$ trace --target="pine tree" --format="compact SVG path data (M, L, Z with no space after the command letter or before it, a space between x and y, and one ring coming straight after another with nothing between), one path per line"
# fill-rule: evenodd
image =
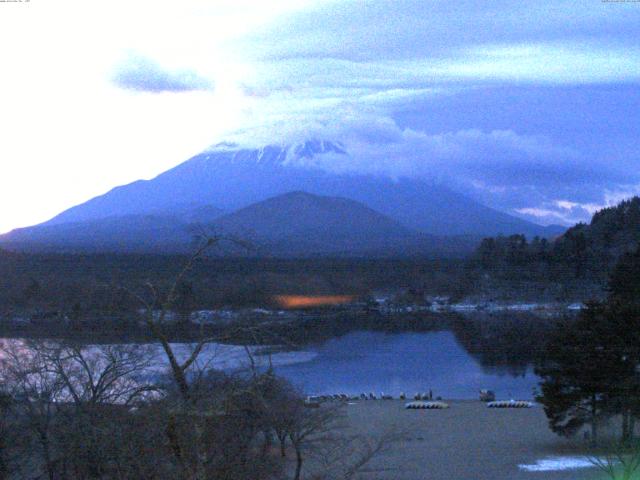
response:
M537 360L536 372L542 379L540 400L544 407L552 430L563 435L571 435L587 424L591 426L593 442L597 437L597 426L601 419L612 416L620 416L622 420L622 441L627 442L633 438L635 419L640 417L640 251L623 256L613 270L609 285L609 295L606 302L589 304L574 323L566 326L554 334Z
M541 378L541 394L538 399L543 405L552 431L565 436L571 436L586 425L590 426L592 441L596 442L598 434L598 426L610 413L608 405L612 368L615 368L615 356L602 342L602 333L604 310L603 305L593 303L583 310L579 319L569 328L563 328L554 333L537 360L535 371Z
M626 253L622 255L612 270L609 282L609 303L614 303L618 305L632 305L640 303L640 246L632 253Z

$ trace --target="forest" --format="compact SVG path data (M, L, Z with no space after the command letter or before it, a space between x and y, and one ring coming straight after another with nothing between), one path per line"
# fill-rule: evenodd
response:
M427 295L449 297L453 302L472 297L481 301L505 300L569 302L605 298L609 271L621 255L635 249L640 243L640 198L634 198L597 212L589 224L578 224L556 239L527 238L523 235L499 236L482 240L474 253L466 258L288 258L230 258L211 253L199 259L190 276L180 284L178 307L181 311L223 308L277 308L273 298L278 295L347 295L365 301L377 292L393 292L407 302L420 301ZM0 316L39 318L67 317L73 319L112 318L133 313L141 306L129 292L138 290L151 280L160 289L167 288L188 257L183 255L95 254L41 254L0 251Z

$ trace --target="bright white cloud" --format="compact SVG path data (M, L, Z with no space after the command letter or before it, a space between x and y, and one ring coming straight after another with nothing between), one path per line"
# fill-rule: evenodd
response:
M428 71L433 74L448 79L470 78L478 80L508 80L522 82L541 82L571 84L581 84L611 82L633 82L640 79L640 47L633 45L604 45L594 42L563 42L549 43L545 42L524 44L494 45L485 45L468 49L457 58L447 59Z
M153 176L200 151L241 124L241 117L247 104L239 82L249 75L250 68L220 48L221 41L244 34L285 11L305 7L309 1L258 2L222 0L217 2L195 1L84 2L60 1L0 5L0 41L5 47L0 52L3 71L0 77L0 117L2 173L0 177L0 203L7 205L0 219L0 232L42 221L73 205L106 191L119 184ZM124 91L112 83L115 68L134 53L160 66L155 73L175 80L176 72L193 71L215 83L215 89L206 91L149 94Z
M549 224L558 223L568 225L572 225L578 222L587 221L597 212L605 208L614 206L627 199L640 194L640 185L624 185L614 190L610 190L604 187L603 191L592 194L593 197L598 199L598 202L581 202L562 199L547 201L542 201L539 206L518 208L514 209L514 212L530 218L532 217L542 224Z
M623 199L622 198L615 202L608 202L605 196L605 202L600 204L592 203L583 203L575 202L564 200L558 200L554 202L556 207L560 209L569 213L574 212L577 208L586 211L590 215L592 215L605 206L614 204ZM627 199L627 196L623 197ZM555 212L557 213L557 209Z
M283 117L271 116L267 122L258 124L229 136L234 142L250 147L257 147L269 143L287 144L300 142L310 138L329 139L342 142L349 152L350 156L324 157L316 160L316 165L326 169L344 171L372 172L394 176L442 178L457 176L460 183L490 180L494 184L500 178L521 170L530 170L529 174L521 179L509 178L509 183L529 183L529 175L537 172L552 177L563 163L575 164L578 154L570 148L554 144L548 137L523 135L511 130L482 131L478 129L472 129L430 134L398 126L393 119L381 115L378 109L374 108L367 114L335 100L329 100L312 115L307 112L299 114L296 122L291 122L291 112Z

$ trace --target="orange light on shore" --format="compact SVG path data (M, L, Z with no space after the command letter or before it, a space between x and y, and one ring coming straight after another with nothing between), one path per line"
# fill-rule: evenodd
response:
M293 295L279 295L274 297L275 301L283 308L289 309L306 308L340 305L350 303L355 297L351 295L327 295L315 296Z

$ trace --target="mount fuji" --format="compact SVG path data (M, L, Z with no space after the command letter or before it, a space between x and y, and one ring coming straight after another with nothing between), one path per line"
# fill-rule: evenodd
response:
M481 237L491 235L520 233L530 236L552 236L562 232L561 227L543 227L488 207L446 187L423 180L406 178L394 179L381 175L333 171L320 167L333 160L348 163L349 153L340 143L312 140L288 146L270 145L260 148L241 148L233 144L220 144L149 180L141 180L119 187L63 212L43 224L14 231L0 237L0 244L10 248L47 250L176 251L188 245L193 225L204 225L219 231L253 231L258 242L272 243L277 236L279 244L287 244L309 232L323 232L323 251L361 252L392 245L425 244L423 239L447 236ZM295 209L303 197L307 208L302 230ZM302 242L295 250L301 254L314 252L319 245ZM267 211L273 220L260 223ZM340 243L336 239L350 237L354 240ZM271 203L266 210L263 202L275 198ZM351 230L342 228L350 223ZM289 231L291 239L285 241ZM331 247L332 240L338 243Z

